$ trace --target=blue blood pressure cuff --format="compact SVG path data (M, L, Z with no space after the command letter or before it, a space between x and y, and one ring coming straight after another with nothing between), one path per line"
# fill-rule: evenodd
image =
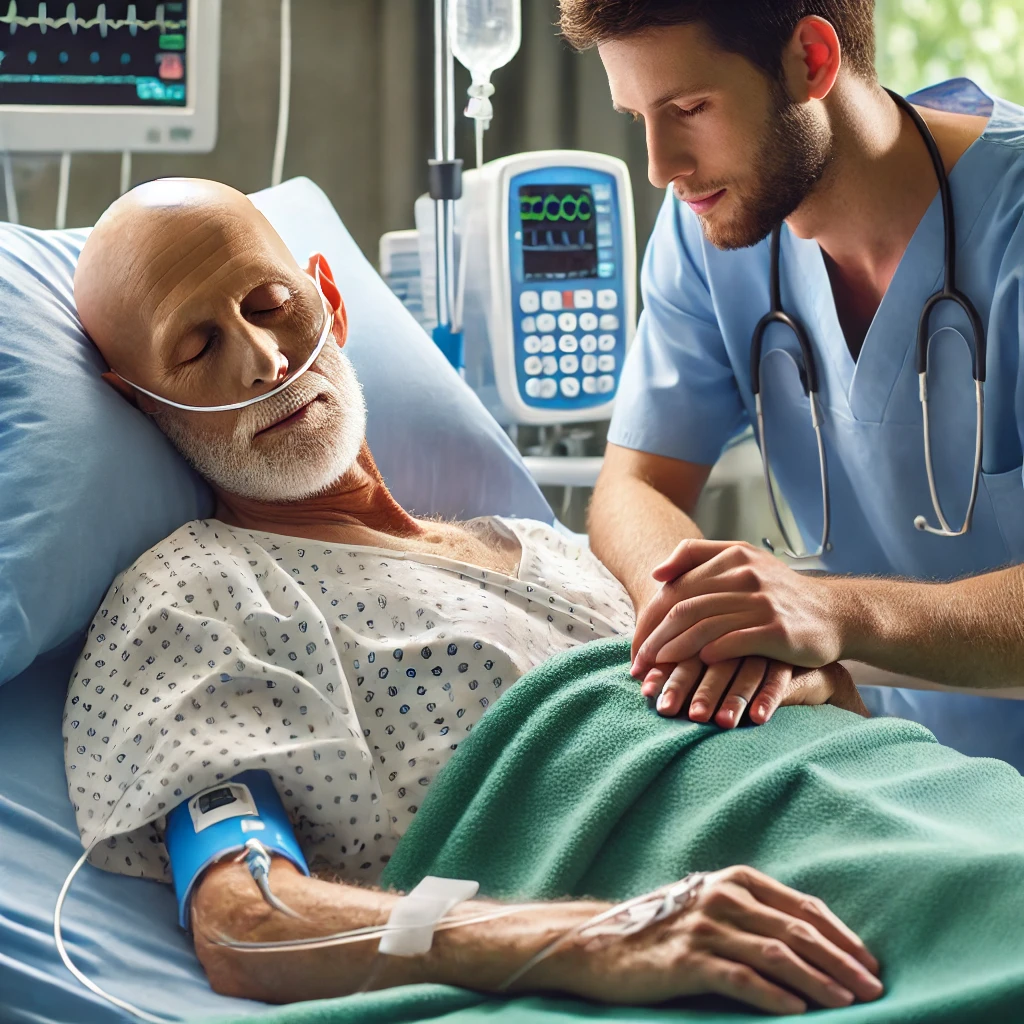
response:
M179 911L179 925L188 931L190 924L190 900L196 882L207 868L226 857L243 852L247 840L258 839L268 852L285 857L308 877L309 871L284 807L269 774L264 771L245 771L228 781L202 791L174 808L167 816L165 842L170 860Z

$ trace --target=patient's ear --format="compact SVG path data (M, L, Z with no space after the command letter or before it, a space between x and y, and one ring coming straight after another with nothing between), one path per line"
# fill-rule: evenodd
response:
M335 336L339 347L343 347L347 340L347 312L339 290L335 282L329 263L321 253L312 253L307 265L307 272L316 280L316 272L319 267L319 274L320 286L327 301L335 311Z
M132 405L138 408L138 400L135 390L114 372L108 370L101 375L103 380L116 391Z

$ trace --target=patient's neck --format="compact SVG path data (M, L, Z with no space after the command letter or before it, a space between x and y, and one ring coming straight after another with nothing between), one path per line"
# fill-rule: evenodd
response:
M373 543L374 535L417 537L425 532L424 526L406 512L392 496L378 470L368 446L364 441L356 465L325 492L310 498L281 502L261 501L226 492L215 486L217 501L215 518L234 526L257 532L279 533L341 543Z

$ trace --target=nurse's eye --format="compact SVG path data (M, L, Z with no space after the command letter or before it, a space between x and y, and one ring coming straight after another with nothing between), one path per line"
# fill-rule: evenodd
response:
M707 101L704 101L694 107L690 108L675 107L678 115L684 118L691 118L703 112L707 106Z

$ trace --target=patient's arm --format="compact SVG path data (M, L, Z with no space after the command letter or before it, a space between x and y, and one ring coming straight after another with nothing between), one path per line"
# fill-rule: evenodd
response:
M731 996L770 1012L800 1012L808 1003L834 1007L878 997L883 988L874 976L878 966L860 941L820 901L801 895L749 868L732 868L709 876L695 906L688 912L623 941L591 940L585 949L576 943L542 962L512 988L516 991L559 991L608 1002L639 1004L710 992ZM192 904L197 953L215 990L223 994L277 1003L345 995L366 988L377 989L420 982L436 982L491 992L546 944L609 906L595 901L564 901L489 922L436 932L430 953L410 958L377 955L375 940L319 949L244 953L211 942L208 936L221 934L243 941L268 941L330 934L385 922L399 895L304 877L288 862L275 857L270 875L275 894L305 919L293 920L266 905L244 865L224 862L207 871ZM495 905L472 901L455 908L458 916L474 916Z

